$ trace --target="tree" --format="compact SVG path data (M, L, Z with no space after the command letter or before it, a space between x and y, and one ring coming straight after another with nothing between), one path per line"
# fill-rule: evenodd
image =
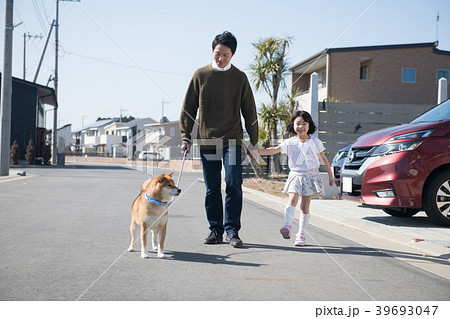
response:
M286 51L291 42L292 37L280 38L270 37L265 39L261 39L257 42L252 44L256 50L255 59L255 64L250 65L252 72L252 80L255 86L256 90L264 89L271 99L271 104L267 105L263 104L261 107L260 116L266 118L262 120L264 125L270 125L270 128L266 126L270 136L270 145L273 146L278 139L277 128L278 121L281 120L280 115L284 114L281 110L278 104L278 93L281 86L284 86L284 78L288 69L286 59ZM271 169L272 173L280 172L280 163L278 153L271 158L272 162Z
M18 165L19 159L19 146L16 140L14 140L10 150L10 159L11 165Z
M31 138L29 141L29 143L26 149L26 153L25 157L26 161L26 165L33 165L35 162L35 151L34 144Z
M258 115L262 123L262 128L269 133L269 144L271 145L270 139L277 135L276 129L277 131L278 122L283 112L283 106L277 107L278 106L273 107L273 106L262 103Z
M300 106L298 101L295 100L295 97L299 94L300 90L299 89L292 86L290 94L288 96L288 102L287 100L288 106L289 116L292 117L299 107Z

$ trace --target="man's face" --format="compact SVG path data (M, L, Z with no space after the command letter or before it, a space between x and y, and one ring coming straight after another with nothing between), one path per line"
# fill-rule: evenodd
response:
M213 53L213 57L215 62L219 68L225 68L229 63L233 55L231 49L227 46L220 44L219 44L214 48Z

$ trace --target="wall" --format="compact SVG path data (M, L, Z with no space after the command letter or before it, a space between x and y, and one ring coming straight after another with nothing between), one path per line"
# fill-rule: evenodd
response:
M416 117L434 106L435 105L397 104L355 103L324 103L319 103L319 139L323 142L326 149L325 153L330 162L337 151L348 144L354 142L359 136L372 131L398 125L410 121Z
M26 148L31 138L35 146L37 145L36 130L37 91L36 88L21 84L13 81L12 88L11 115L11 146L15 139L19 145L19 160L25 160Z
M421 104L428 105L435 104L437 100L437 92L436 69L450 69L450 55L433 53L433 47L411 48L340 52L331 52L329 58L329 65L330 79L328 79L329 91L328 96L342 102L348 102L357 103L361 102L378 103L413 104ZM402 83L402 67L416 68L416 83ZM360 65L369 60L369 80L360 80Z

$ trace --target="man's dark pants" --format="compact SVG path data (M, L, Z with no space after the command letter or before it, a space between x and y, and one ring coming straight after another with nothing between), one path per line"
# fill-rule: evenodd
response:
M225 230L227 234L238 233L241 227L240 219L242 208L242 158L241 160L242 148L240 145L231 145L223 148L199 150L200 152L203 168L203 174L206 188L205 207L208 221L210 225L209 229L216 232L221 235ZM224 211L221 190L221 177L222 163L225 170L226 193L225 200L225 215Z

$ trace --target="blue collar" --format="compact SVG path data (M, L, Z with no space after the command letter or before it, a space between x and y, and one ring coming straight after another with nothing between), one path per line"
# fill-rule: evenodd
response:
M152 198L146 193L145 192L145 197L148 202L155 205L159 206L163 206L167 204L167 203L159 201L159 200Z

